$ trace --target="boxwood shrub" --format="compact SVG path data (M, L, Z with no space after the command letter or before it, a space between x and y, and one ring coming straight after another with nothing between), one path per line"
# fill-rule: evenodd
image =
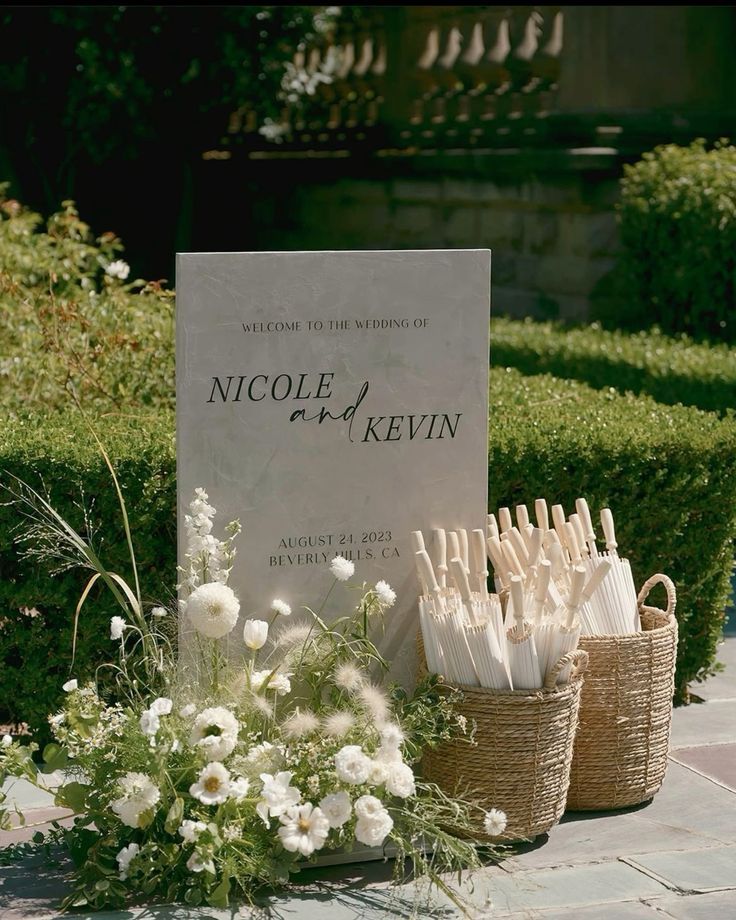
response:
M622 392L645 393L662 403L690 405L721 413L736 407L736 354L725 343L714 346L696 343L685 335L674 337L655 331L631 333L604 330L597 324L573 328L550 322L517 321L499 317L492 320L491 358L493 365L514 367L529 375L549 373L557 376L579 380L599 389L613 387Z
M685 147L669 143L644 154L639 162L624 167L619 208L621 241L620 282L625 297L609 319L618 327L642 328L656 324L668 332L685 332L700 338L736 342L736 147L721 141L708 151L702 138Z
M661 406L648 397L624 396L547 376L525 377L515 370L492 370L489 479L491 508L546 497L571 509L576 496L585 493L594 509L608 504L614 510L621 548L631 558L638 584L655 571L664 571L676 579L679 595L678 696L685 697L687 684L712 672L723 620L736 526L736 422L690 408ZM54 575L21 554L15 539L22 524L16 505L0 504L0 721L28 722L34 730L45 728L45 716L58 705L61 685L69 676L73 612L87 576L77 569ZM7 482L9 473L38 486L42 481L58 509L79 526L84 526L83 503L97 526L97 541L106 566L128 578L129 568L115 497L105 465L84 425L74 416L15 420L0 433L0 475ZM150 601L169 600L175 577L175 454L171 413L110 416L97 424L118 471L131 512L144 594ZM115 610L102 590L83 610L74 675L85 680L110 653L109 618Z

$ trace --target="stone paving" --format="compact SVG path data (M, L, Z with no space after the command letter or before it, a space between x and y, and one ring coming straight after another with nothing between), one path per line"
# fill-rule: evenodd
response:
M463 893L475 906L475 920L686 920L736 919L736 637L730 637L722 644L718 658L728 666L726 672L693 689L705 701L674 711L671 759L663 788L651 803L621 812L567 815L551 833L520 849L502 863L483 870L464 882ZM101 920L339 920L370 920L381 917L432 918L447 920L460 916L447 897L436 897L432 905L418 906L416 886L390 887L391 863L378 862L307 870L298 890L264 901L263 908L222 910L163 907L80 915ZM0 869L0 920L50 920L59 916L55 906L64 891L63 868L49 868L37 857ZM61 815L48 797L29 786L15 785L13 796L36 823ZM0 843L29 837L34 828L0 834Z

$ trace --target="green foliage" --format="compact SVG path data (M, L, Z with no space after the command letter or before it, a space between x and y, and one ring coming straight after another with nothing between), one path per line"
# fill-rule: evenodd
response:
M73 196L85 163L134 162L155 150L159 160L165 138L167 166L176 156L190 163L223 138L228 142L228 118L244 106L260 116L278 114L285 62L292 59L298 47L328 29L335 15L318 6L258 6L240 4L205 6L120 5L112 6L59 5L44 7L5 7L0 13L5 49L0 64L0 91L4 100L0 118L9 168L35 185L41 178L48 207L64 196ZM110 182L127 181L125 174L110 176ZM30 153L34 173L26 169Z
M512 506L544 497L572 512L575 498L584 495L593 511L610 506L616 519L620 552L631 560L637 587L654 571L671 575L677 586L679 629L677 693L685 699L689 682L712 674L717 643L721 637L736 535L736 422L688 407L664 407L647 397L623 396L610 391L594 391L581 384L545 376L526 378L515 370L492 371L490 436L489 507Z
M578 379L597 389L612 387L621 392L645 393L664 404L683 404L721 413L736 406L736 359L733 351L726 343L712 346L697 343L683 334L674 338L657 331L630 333L603 330L597 323L586 327L567 328L557 323L520 322L503 318L493 318L491 337L491 361L494 366L511 366L528 375L549 373L559 377Z
M173 323L173 293L154 283L121 281L114 273L125 274L126 266L120 258L123 246L112 233L95 240L71 202L65 202L62 211L52 216L44 229L40 215L23 209L17 201L3 197L7 187L0 185L0 380L3 408L12 415L35 410L68 409L72 402L68 389L73 389L88 411L107 412L172 403L174 387Z
M703 140L697 140L688 147L665 145L645 154L639 163L626 167L621 186L620 214L623 276L631 307L612 317L619 325L658 325L666 332L684 332L699 337L736 341L736 147L721 142L708 151Z
M24 556L16 539L27 525L16 504L9 504L9 496L0 492L0 722L27 722L44 740L48 738L46 715L57 710L62 700L61 686L70 676L73 622L76 605L89 574L75 568L52 576L47 568ZM15 419L0 432L0 484L8 485L13 475L48 493L55 507L83 533L87 533L107 568L130 580L130 566L117 500L105 462L78 413L73 408L63 417ZM104 441L118 473L135 530L136 553L144 600L168 602L176 580L175 456L172 416L168 413L147 414L139 413L105 419ZM106 589L95 585L81 614L74 673L81 681L93 677L96 666L110 655L109 616L120 613Z

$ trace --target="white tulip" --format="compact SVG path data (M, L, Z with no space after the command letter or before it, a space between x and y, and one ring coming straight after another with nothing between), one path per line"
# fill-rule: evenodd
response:
M266 642L268 634L268 624L266 621L251 619L245 621L243 632L243 638L246 646L250 649L254 651L263 647Z

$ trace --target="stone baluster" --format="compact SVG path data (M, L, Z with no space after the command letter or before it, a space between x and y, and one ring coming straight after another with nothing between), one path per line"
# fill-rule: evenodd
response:
M540 47L534 60L535 73L540 78L538 108L537 114L546 115L552 107L552 100L557 88L560 70L560 62L563 49L564 27L564 15L560 7L542 7L544 17L540 42Z
M365 121L367 126L372 126L378 121L380 107L384 100L386 89L387 55L387 38L382 22L376 33L374 49L374 55L370 70L371 77L374 89L374 94L367 104Z

